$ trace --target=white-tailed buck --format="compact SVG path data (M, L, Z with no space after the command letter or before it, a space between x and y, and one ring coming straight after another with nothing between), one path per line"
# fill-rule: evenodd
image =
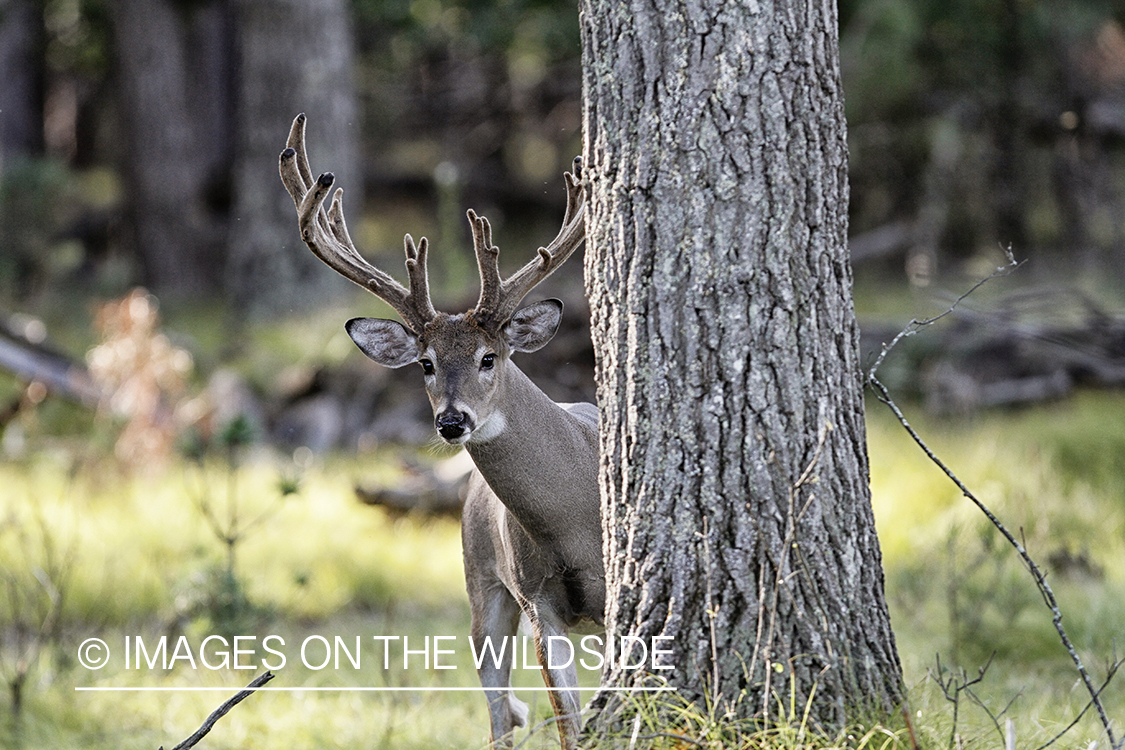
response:
M340 189L326 212L322 205L335 180L330 172L313 179L305 151L305 115L296 117L280 160L281 178L297 207L301 236L312 251L330 267L389 303L405 322L365 318L350 319L345 328L361 350L376 362L392 368L420 362L438 433L447 443L463 445L475 463L463 512L462 533L464 565L472 617L471 635L477 655L492 647L478 672L488 701L493 743L510 745L512 729L526 724L528 707L512 695L509 684L521 611L530 620L541 664L546 665L548 640L584 620L602 624L605 596L597 470L598 460L597 409L593 404L556 404L509 360L513 352L534 352L549 342L559 325L563 303L550 299L517 308L526 294L564 262L584 242L584 195L577 158L573 174L566 174L567 208L561 231L532 261L505 280L500 277L488 220L468 211L482 288L475 308L461 315L436 312L430 300L426 267L428 243L405 236L408 289L364 260L353 245L344 222ZM575 746L580 724L576 669L572 660L567 668L542 669L565 748ZM510 644L500 659L492 660L502 644Z

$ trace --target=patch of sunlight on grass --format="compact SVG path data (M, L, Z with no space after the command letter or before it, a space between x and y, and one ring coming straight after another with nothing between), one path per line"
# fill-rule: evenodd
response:
M212 749L271 746L283 737L285 747L304 748L384 747L389 748L482 747L488 723L485 702L479 694L450 692L386 693L299 690L264 690L244 700L219 722L203 744ZM38 695L29 707L18 747L29 750L63 747L149 749L159 746L171 747L191 734L218 705L249 682L254 673L184 671L170 673L139 672L97 682L99 687L121 686L155 688L223 688L215 691L107 692L76 692L70 680ZM268 687L300 687L304 683L294 683L289 669L282 669ZM336 687L374 685L362 675Z
M1106 416L1125 411L1125 397L1086 393L1077 399L1045 409L976 417L955 423L907 414L934 452L1011 530L1022 532L1030 543L1091 549L1114 558L1125 550L1125 433L1125 421ZM868 417L872 494L880 536L888 562L907 559L926 547L941 544L952 528L976 528L989 525L981 513L921 451L886 410L872 404ZM1058 446L1070 446L1074 434L1095 436L1082 453L1085 465L1099 467L1094 472L1072 471L1073 457Z
M279 635L288 658L272 685L304 689L255 694L222 720L206 742L213 748L264 746L279 740L294 748L371 747L389 748L483 747L489 721L480 693L408 693L316 692L311 687L436 685L474 687L478 684L467 646L468 614L456 521L393 519L355 500L354 484L398 482L392 463L367 457L317 460L302 473L299 492L279 501L278 480L288 469L275 460L253 460L239 471L235 484L239 515L246 520L265 514L237 546L235 570L254 616L234 621L249 636ZM43 596L35 570L58 569L65 587L59 639L43 649L34 671L16 741L7 697L0 698L0 748L169 748L192 732L217 705L251 679L256 670L126 669L119 661L96 673L76 666L77 645L88 636L102 637L120 657L125 636L188 638L196 645L217 623L184 605L192 592L214 586L227 554L195 502L207 493L220 519L228 517L229 472L221 464L181 465L161 477L126 477L106 464L76 462L63 451L44 452L25 462L0 465L0 570L23 582L29 596ZM884 557L887 595L910 694L911 723L928 746L947 747L955 729L963 746L1002 746L992 720L963 695L956 729L949 704L932 678L939 652L943 664L973 677L995 651L995 657L976 693L994 713L1010 704L1020 747L1042 745L1089 700L1052 628L1050 614L1017 556L977 510L918 449L882 406L871 404L868 422L873 500ZM957 422L929 418L908 407L908 416L936 452L1025 543L1049 575L1071 636L1099 685L1115 645L1125 641L1125 427L1125 395L1102 393L1029 410L987 413ZM453 670L409 669L366 658L361 668L310 669L300 664L299 645L313 635L364 643L365 656L381 657L375 636L408 637L413 649L428 636L454 636ZM75 693L77 686L225 686L230 692ZM1065 739L1065 747L1084 747L1101 735L1092 712ZM21 615L18 598L0 595L1 634ZM1112 717L1125 716L1125 692L1116 681L1103 696ZM550 705L541 693L526 693L534 724L550 716ZM551 728L537 732L527 747L558 747ZM537 669L518 669L517 685L541 686ZM581 674L584 684L596 684L597 674Z
M251 599L266 602L296 617L325 617L340 608L354 606L377 609L408 601L423 607L439 607L465 598L458 523L448 519L417 521L410 518L392 520L379 509L363 506L356 500L350 480L324 470L305 477L300 494L286 501L285 507L263 532L247 540L242 560L246 570L256 571L249 582Z
M172 614L176 604L168 592L182 591L201 572L224 563L226 551L195 503L201 492L209 492L220 520L228 514L225 471L190 467L163 477L130 479L99 473L69 475L47 460L24 465L0 464L0 481L7 489L0 498L0 517L35 538L26 542L39 550L39 528L46 527L57 556L67 559L65 619L110 624ZM240 469L236 494L243 525L265 512L264 521L247 531L237 550L236 574L244 579L252 602L289 617L326 617L345 607L383 608L400 601L423 607L440 607L465 599L458 524L449 520L390 520L381 510L363 506L355 498L348 474L334 465L315 468L304 475L299 493L277 502L278 471L267 462ZM0 562L15 566L26 552L15 542L0 547ZM0 600L0 616L7 614Z
M124 637L143 637L150 646L166 635L170 652L182 633L196 649L215 625L184 607L179 600L191 586L209 585L201 575L225 563L225 551L194 502L201 492L209 492L218 518L225 519L229 472L219 466L186 465L159 478L126 478L99 466L75 469L43 456L23 464L0 464L0 524L21 534L21 541L0 540L0 567L21 579L33 602L41 589L34 573L55 550L69 562L59 572L65 599L60 640L44 645L25 693L25 709L17 725L5 695L0 702L0 747L27 750L58 747L135 748L171 747L192 732L220 702L248 681L256 671L191 669L182 660L171 670L123 669ZM239 470L236 485L239 512L247 521L266 511L265 521L250 530L237 550L236 569L256 613L237 634L258 639L273 633L284 639L287 662L272 684L286 687L411 685L477 686L478 682L467 644L468 612L460 554L459 524L450 520L393 519L355 500L353 478L393 483L396 472L368 459L363 462L320 461L302 475L299 493L278 501L276 464L256 461ZM225 718L207 741L209 748L246 747L284 737L292 747L480 747L489 726L483 697L478 693L353 693L306 691L265 692L251 697ZM389 671L382 668L379 635L407 638L414 649L437 635L454 637L453 670L424 669L417 655L410 671L394 660ZM363 669L302 667L299 645L312 635L363 641ZM89 636L104 639L117 660L101 671L86 670L75 663L79 643ZM74 692L75 685L164 687L227 686L230 692ZM0 597L0 622L36 616L27 604L17 613L9 596ZM538 669L519 674L517 684L541 685ZM248 659L259 668L270 655L260 650ZM535 702L540 717L550 710L545 701Z
M267 666L276 675L266 689L245 700L220 722L206 744L213 748L236 748L272 745L281 737L288 748L369 747L404 749L439 747L484 747L488 722L485 698L477 691L373 692L365 688L398 687L425 688L477 688L478 682L467 638L468 614L464 608L448 615L344 613L312 623L285 621L267 626L272 652L262 650L265 634L246 644L241 663L254 668L246 670L204 668L203 657L218 666L223 652L189 637L198 668L191 668L181 658L171 670L123 667L124 639L142 637L151 649L162 634L151 629L120 629L100 633L117 656L103 670L63 669L48 659L43 671L52 677L29 698L19 747L23 750L60 747L135 748L169 747L190 734L216 707ZM442 670L427 666L424 655L413 653L407 666L402 663L405 644L416 651L434 635L452 636L442 644ZM347 657L320 667L327 653L317 638L333 641L337 635L357 658L358 668ZM550 704L541 692L520 694L530 706L532 726L551 716ZM542 686L538 668L517 662L514 685ZM552 729L538 732L527 747L557 747ZM73 688L162 688L161 692L109 692L77 691ZM400 641L391 643L388 655L375 637L394 634ZM584 685L597 684L597 673L585 676ZM516 734L517 743L528 736L525 729ZM312 643L303 659L301 644ZM9 719L0 706L0 723Z

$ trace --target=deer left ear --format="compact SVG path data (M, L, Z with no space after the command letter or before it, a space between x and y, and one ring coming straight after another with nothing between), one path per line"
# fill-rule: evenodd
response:
M501 333L513 351L524 352L534 352L546 345L556 333L561 321L563 305L559 299L547 299L527 306L517 310L503 327Z
M395 321L371 318L355 318L348 321L345 326L348 333L359 348L372 360L384 366L394 368L402 367L417 361L421 355L421 349L417 337L403 325Z

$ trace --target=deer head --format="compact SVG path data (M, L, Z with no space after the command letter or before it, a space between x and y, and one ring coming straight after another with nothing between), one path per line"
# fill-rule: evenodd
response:
M565 173L567 208L560 232L548 246L539 248L537 257L509 277L501 280L498 265L499 249L492 244L490 223L470 209L468 213L481 282L480 298L472 311L456 314L436 312L430 299L426 266L428 243L424 237L416 244L408 233L404 239L408 288L364 260L350 238L344 221L341 189L336 190L327 212L322 206L335 180L330 172L313 179L305 149L305 114L294 119L285 150L280 155L280 175L297 208L301 236L312 252L334 270L389 303L404 321L357 317L346 324L347 331L359 348L376 363L395 368L418 362L422 367L426 388L435 416L435 427L443 439L451 443L488 440L504 429L504 412L499 408L514 366L509 359L513 352L536 352L552 338L561 320L562 302L551 298L519 309L520 301L539 283L563 264L584 240L584 194L580 180L581 158L575 158L573 173Z

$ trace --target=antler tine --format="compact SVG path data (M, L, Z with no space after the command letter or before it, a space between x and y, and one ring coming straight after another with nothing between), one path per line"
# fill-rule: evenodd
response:
M582 174L583 162L581 156L576 156L572 163L572 172L564 174L564 181L567 191L567 203L563 223L564 227L568 225L577 212L583 208L585 194L582 183Z
M282 179L296 206L299 210L304 197L313 186L313 179L307 156L305 141L306 117L305 113L300 113L293 121L287 140L287 152L291 149L293 153L293 164L295 168L290 170L282 169ZM321 214L319 219L325 228L328 228L327 217Z
M487 220L470 211L469 216L472 227L482 286L480 299L473 313L474 317L490 326L499 326L508 321L526 294L564 263L585 239L584 192L581 176L582 164L581 157L575 157L572 173L564 173L567 195L567 207L560 231L551 243L538 249L537 257L505 280L501 281L497 264L499 250L491 245L491 230Z
M495 311L499 303L503 285L499 272L498 262L499 248L492 244L490 222L484 217L478 215L470 208L467 212L473 236L474 250L477 260L481 284L481 293L474 311L474 316L483 321L489 318L490 311Z
M299 113L292 123L286 146L295 150L297 168L306 190L312 186L312 177L306 151L305 136L307 119L305 113Z
M437 313L431 302L428 283L427 257L428 251L428 241L426 237L421 237L416 247L411 235L407 233L404 237L404 247L406 255L406 265L409 283L409 300L412 306L423 320L427 322L436 317Z
M332 269L381 298L399 313L408 327L416 333L421 333L424 326L437 315L430 301L426 268L427 243L424 238L417 249L410 237L406 237L406 262L410 288L405 288L391 277L366 261L354 246L347 229L342 208L342 189L336 189L329 211L324 212L323 203L335 179L333 173L325 173L313 181L304 147L305 116L301 114L293 122L287 147L280 155L279 168L282 181L296 204L301 236L312 252Z

